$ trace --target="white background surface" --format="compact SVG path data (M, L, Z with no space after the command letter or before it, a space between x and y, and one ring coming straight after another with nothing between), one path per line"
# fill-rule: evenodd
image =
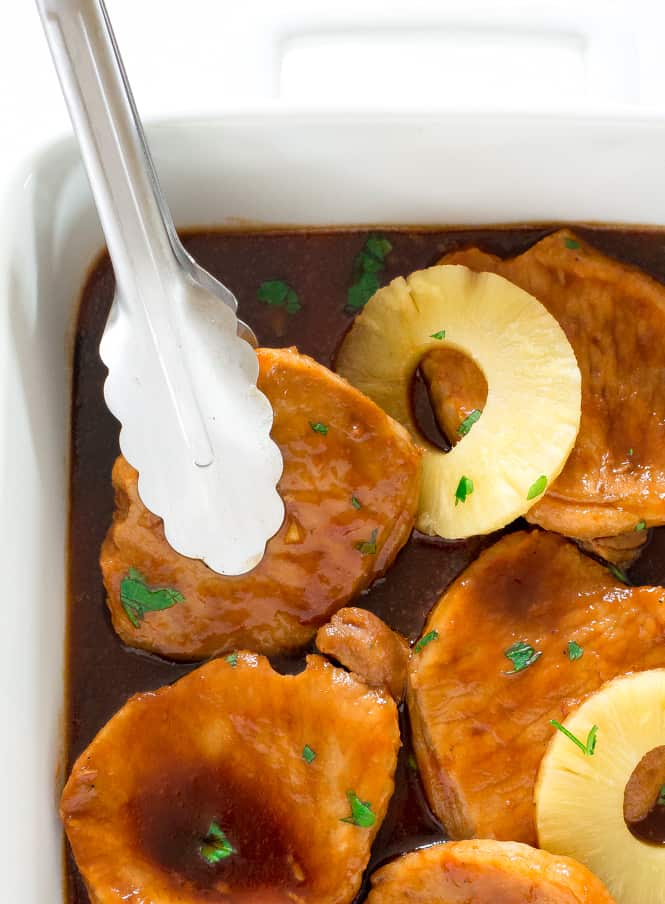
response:
M662 38L665 28L665 5L656 0L484 0L307 0L106 0L143 118L258 107L268 104L381 108L454 107L594 109L626 106L665 109L665 57ZM0 147L0 189L17 162L31 150L68 131L69 125L32 0L1 0L4 10L0 41L0 110L3 126Z

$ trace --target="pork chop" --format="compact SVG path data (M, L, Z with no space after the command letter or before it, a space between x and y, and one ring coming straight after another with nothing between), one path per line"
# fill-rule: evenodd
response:
M443 595L431 613L424 636L411 658L408 686L408 701L417 758L429 802L454 839L479 837L535 843L534 788L538 768L553 730L549 719L562 721L575 706L609 679L627 672L665 666L665 587L628 587L618 582L606 568L581 553L576 546L557 535L535 530L506 536L480 555Z

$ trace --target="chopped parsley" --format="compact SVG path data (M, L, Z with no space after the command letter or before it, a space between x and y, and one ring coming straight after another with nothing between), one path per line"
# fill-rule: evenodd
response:
M377 542L378 530L376 528L372 530L369 540L360 541L354 544L355 548L363 555L374 555L377 551Z
M596 747L598 727L597 725L593 725L588 734L585 742L582 741L560 723L556 720L550 720L550 724L573 742L586 756L590 756L594 755Z
M529 644L524 641L520 641L511 645L508 649L504 651L504 655L513 663L513 669L505 674L509 675L517 673L527 668L536 662L542 654L542 651L537 651Z
M418 765L415 757L413 753L409 753L407 760L407 764L410 770L415 773L419 773Z
M363 247L354 260L353 271L353 283L349 288L347 294L347 303L345 309L347 313L354 314L359 312L380 287L379 277L385 266L385 259L392 249L391 243L384 236L372 235L367 238Z
M279 307L285 307L288 313L293 314L297 313L302 307L297 294L293 288L286 282L282 280L275 279L263 282L259 287L257 294L258 299L267 305Z
M583 655L584 651L582 647L574 641L568 641L567 646L567 651L568 657L571 662L580 659Z
M640 520L636 525L634 529L634 530L638 532L643 531L646 529L646 524L645 520Z
M352 495L351 500L351 504L355 510L360 510L362 506L360 500L354 495Z
M608 570L620 581L625 584L631 586L631 582L625 572L617 566L612 563L607 562L607 566Z
M430 335L430 338L438 340L442 340L445 339L446 334L446 330L441 330L437 332L434 332L436 333Z
M460 503L464 503L469 495L473 493L474 489L473 480L466 476L462 476L458 484L455 495L455 507Z
M581 246L580 242L574 239L567 237L564 239L564 243L567 248L573 250L579 249Z
M634 453L634 451L633 447L630 447L628 450L628 455L632 457Z
M238 652L234 652L225 657L225 661L234 669L237 665L238 661Z
M541 475L530 487L527 494L527 500L531 500L542 494L546 488L548 483L546 475Z
M315 432L325 436L327 435L329 429L328 426L320 422L309 422L310 428Z
M352 789L347 792L347 798L349 802L351 810L351 816L339 820L363 828L368 828L374 825L376 817L372 810L370 803L361 801Z
M303 749L302 754L302 759L308 764L312 763L316 757L316 753L310 746L306 744Z
M660 789L658 797L656 803L660 806L665 806L665 784Z
M149 588L143 575L134 567L130 567L127 575L122 580L120 586L120 597L123 608L134 628L138 628L147 612L166 610L185 599L182 593L172 588L165 588L153 589Z
M236 853L236 851L231 844L225 834L217 823L214 820L209 827L208 832L199 849L201 855L210 865L214 865Z
M438 639L439 635L437 630L432 630L427 633L416 643L414 648L416 653L420 653L426 646L435 640Z
M470 413L460 424L457 429L457 434L460 436L464 436L468 434L474 424L478 421L482 414L481 410L475 409L470 412Z

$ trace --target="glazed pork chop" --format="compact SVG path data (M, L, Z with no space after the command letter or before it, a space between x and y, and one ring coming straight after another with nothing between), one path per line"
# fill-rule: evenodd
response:
M608 570L579 551L577 547L558 535L535 530L506 536L484 552L443 595L431 613L424 636L413 652L409 670L408 703L418 764L431 807L454 839L475 837L535 843L534 788L539 765L554 730L549 720L563 721L570 711L606 681L627 672L665 666L665 590L661 587L629 587L618 583Z
M637 527L665 524L665 287L638 269L605 256L565 229L544 238L524 253L506 260L473 248L447 255L439 263L464 265L474 270L497 273L537 297L562 326L575 352L582 375L582 417L577 442L564 469L548 492L528 513L528 521L579 540L615 564L630 564L646 540L646 531ZM471 410L483 408L487 391L484 379L472 362L460 362L457 352L434 351L420 364L443 432L455 443L459 426Z
M374 873L368 904L497 904L605 904L614 904L614 900L601 882L584 866L571 858L557 856L522 844L487 840L474 840L434 845L406 854Z
M420 453L405 430L365 396L316 361L289 349L259 349L259 386L274 407L273 436L284 456L284 470L279 486L286 508L286 518L278 534L269 541L264 558L249 574L233 577L216 574L202 562L178 555L166 541L161 520L145 509L138 495L137 472L121 457L112 470L117 509L101 551L101 566L114 628L125 643L175 659L200 659L238 648L250 648L265 654L283 653L303 647L331 615L386 571L411 533L417 504L420 474Z
M263 656L241 653L203 665L173 685L135 696L108 722L76 762L61 798L61 817L93 904L117 904L121 901L192 904L350 904L359 887L372 843L388 808L400 741L396 706L389 696L369 688L318 656L308 657L307 668L297 676L280 676Z

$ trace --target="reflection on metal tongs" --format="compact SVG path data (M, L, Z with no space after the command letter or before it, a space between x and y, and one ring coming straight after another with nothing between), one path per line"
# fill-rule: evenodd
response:
M180 243L164 201L102 0L37 0L105 234L117 282L116 296L99 349L109 372L105 385L106 404L121 423L120 444L124 456L139 472L139 491L144 504L163 519L167 540L181 554L202 559L215 571L235 575L251 569L262 557L267 540L280 528L284 507L275 487L282 472L281 453L270 437L273 410L257 387L258 365L252 346L257 344L251 329L236 318L237 302L233 294L192 260Z

